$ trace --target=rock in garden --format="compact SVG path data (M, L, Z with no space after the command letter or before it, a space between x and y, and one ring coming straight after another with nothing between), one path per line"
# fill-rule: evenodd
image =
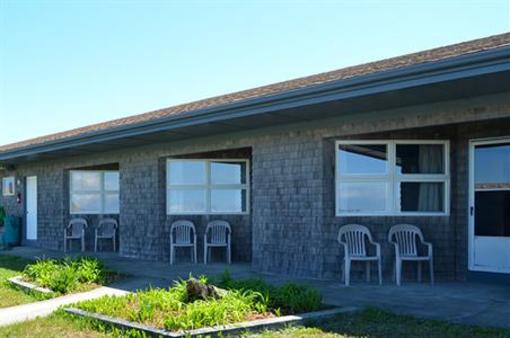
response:
M217 287L213 285L209 285L205 284L194 278L190 278L187 282L186 286L187 290L188 300L190 301L211 299L211 298L215 299L222 298L226 292L226 290Z

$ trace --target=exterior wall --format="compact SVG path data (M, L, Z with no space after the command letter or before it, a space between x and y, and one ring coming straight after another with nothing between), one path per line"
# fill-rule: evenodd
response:
M233 261L251 262L253 268L258 271L309 277L339 278L341 253L336 241L337 229L343 224L356 222L367 225L383 247L385 277L391 274L393 255L386 238L388 228L395 223L414 223L422 228L427 239L434 243L437 277L444 280L464 279L466 275L467 247L467 146L470 138L510 134L510 101L507 94L377 112L370 112L343 116L333 119L195 139L165 144L158 144L112 152L23 165L15 169L17 177L38 175L39 227L37 245L45 248L62 250L62 228L69 217L68 212L67 172L70 168L118 162L120 170L120 255L155 260L168 260L168 233L171 222L180 217L165 215L165 159L169 156L183 155L242 148L251 148L251 213L246 216L182 216L196 222L199 241L198 254L202 258L201 242L206 222L213 219L227 219L233 226L234 240ZM448 139L451 143L451 216L431 217L334 217L334 140L340 138L403 138ZM23 205L15 205L11 197L2 197L1 204L6 206L9 213L23 214ZM90 236L87 247L92 249Z

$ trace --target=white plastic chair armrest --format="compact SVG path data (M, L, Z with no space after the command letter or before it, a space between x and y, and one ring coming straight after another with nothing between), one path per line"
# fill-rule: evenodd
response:
M348 251L347 243L343 241L339 240L338 239L339 244L343 246L344 252L344 257L348 257L349 256Z
M374 245L376 249L376 255L377 257L381 257L381 246L380 244L376 242L370 241L370 243Z
M400 254L399 245L398 243L392 240L389 240L389 243L393 244L395 249L395 254L396 258L400 258Z
M433 251L433 246L430 242L422 241L420 242L428 248L428 256L431 257L432 257Z

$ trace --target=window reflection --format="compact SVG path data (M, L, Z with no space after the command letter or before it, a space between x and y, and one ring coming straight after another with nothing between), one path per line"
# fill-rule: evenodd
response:
M402 182L400 185L400 199L399 197L401 211L406 212L444 212L444 183L440 182Z
M444 146L441 144L396 144L396 156L397 174L442 174L445 172L444 159Z
M338 149L339 163L339 173L343 175L352 174L385 174L387 170L387 145L378 145L368 144L364 145L350 144L340 144Z
M246 184L246 162L221 162L215 161L211 163L211 184Z
M176 185L200 185L206 183L206 165L204 161L177 160L169 161L169 183Z
M236 189L212 189L211 192L211 212L241 212L246 211L246 190Z
M169 211L173 213L186 212L184 213L193 212L206 212L206 192L204 189L182 190L177 189L173 189L169 191Z
M340 183L338 191L339 197L337 200L339 201L339 212L382 212L386 211L387 184L378 182L353 182L351 183Z
M500 188L510 189L510 144L497 144L499 145L477 146L475 149L475 183L477 189L493 189Z

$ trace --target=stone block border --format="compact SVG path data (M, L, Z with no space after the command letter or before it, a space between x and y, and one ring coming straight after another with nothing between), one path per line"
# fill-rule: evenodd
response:
M219 335L227 336L241 333L247 331L259 331L265 329L274 329L292 325L302 324L312 321L329 318L342 313L356 312L360 308L352 307L344 307L342 308L336 308L297 315L292 315L251 321L219 326L202 328L188 331L171 332L164 329L159 329L142 324L91 312L86 311L74 308L66 308L65 311L71 314L92 319L98 320L121 329L128 330L135 329L143 332L149 336L156 337L168 337L175 338L205 336L207 335L215 337Z
M30 291L34 291L39 292L45 294L50 294L54 292L50 289L42 287L40 287L36 285L22 280L22 276L14 276L16 277L9 278L8 281L12 284L20 288Z

